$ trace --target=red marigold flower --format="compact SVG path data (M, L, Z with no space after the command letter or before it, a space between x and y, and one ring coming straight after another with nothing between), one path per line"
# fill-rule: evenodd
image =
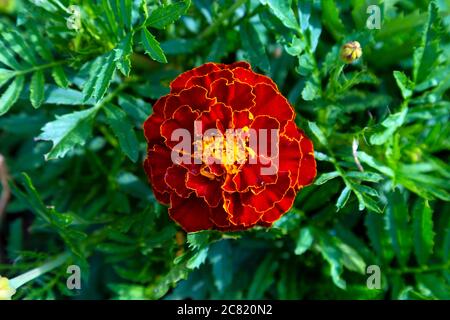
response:
M149 146L144 167L157 200L164 204L170 204L169 215L188 232L210 229L229 231L247 229L256 225L268 227L290 209L299 190L312 182L316 175L316 167L312 143L294 122L295 112L287 100L279 91L276 85L270 78L253 72L247 62L237 62L229 65L224 64L208 63L181 74L170 85L170 93L160 98L153 106L153 114L144 122L144 132Z

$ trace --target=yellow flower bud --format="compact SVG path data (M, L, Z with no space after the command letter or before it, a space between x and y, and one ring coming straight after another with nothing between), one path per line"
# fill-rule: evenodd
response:
M10 286L10 283L8 279L4 277L0 277L0 300L11 300L11 298L16 292L16 290Z
M351 63L361 57L362 53L362 49L359 42L357 41L354 41L344 44L341 48L340 56L343 61L348 64Z

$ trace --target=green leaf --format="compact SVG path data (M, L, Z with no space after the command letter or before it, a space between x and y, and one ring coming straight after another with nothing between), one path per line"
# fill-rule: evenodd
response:
M389 236L385 228L384 217L378 213L372 212L367 212L364 223L366 227L368 236L370 240L371 245L380 259L385 262L390 262L393 257L394 253L392 250L392 247Z
M341 210L345 205L350 197L350 196L352 189L350 189L347 185L342 191L338 198L336 202L336 207L337 211Z
M14 55L1 39L0 40L0 62L14 70L20 70L21 66L17 61L14 56Z
M346 289L346 282L341 276L343 272L342 253L337 246L336 242L334 239L323 233L320 233L319 241L317 245L317 248L322 255L325 260L329 263L330 267L330 274L332 278L334 284L338 287L342 289Z
M382 176L378 174L377 173L364 171L365 172L355 171L350 171L352 172L347 172L346 175L348 178L352 178L364 181L373 182L378 182L383 179L383 176Z
M62 66L56 66L52 68L52 76L55 82L59 87L66 88L68 87L70 83L68 79Z
M325 135L321 129L319 128L315 122L312 122L308 121L308 124L309 128L314 135L319 141L322 145L326 146L327 144L327 140Z
M379 132L373 134L370 138L370 143L376 145L380 145L385 143L394 133L398 128L402 126L405 120L409 108L404 108L402 111L391 115L386 118L381 124L385 129Z
M32 104L34 108L39 108L44 100L44 96L45 90L44 89L45 81L44 74L42 70L41 70L34 72L34 73L31 79L30 88L30 99Z
M394 173L392 169L384 165L378 161L373 157L362 151L358 151L357 154L358 158L360 161L365 163L371 167L386 175L390 177L394 177Z
M318 178L316 180L314 183L316 185L321 185L332 179L336 178L336 177L340 176L339 172L335 171L332 172L324 173Z
M190 258L187 263L187 268L191 269L195 269L198 268L205 262L208 255L208 253L209 247L205 247L201 249Z
M115 56L114 51L108 53L103 61L103 65L100 69L94 85L93 97L98 101L104 96L111 83L116 67L114 60Z
M266 54L264 45L260 38L258 30L250 23L246 22L240 25L240 33L243 47L252 65L254 65L258 67L262 70L266 72L270 72L270 64Z
M167 63L167 60L161 48L159 43L155 38L148 30L144 28L141 32L141 41L146 53L154 60L159 62L162 63Z
M68 105L92 105L96 102L92 99L85 101L83 93L77 90L68 88L61 88L54 85L47 85L45 91L45 99L44 104Z
M5 91L0 98L0 116L4 114L9 111L10 108L15 104L19 97L24 85L24 76L19 76L15 78L15 79L9 86Z
M385 218L386 228L390 236L393 248L399 262L402 266L406 265L409 257L411 246L411 236L408 224L409 220L409 216L407 204L401 192L397 190L392 192L388 196L388 204Z
M337 6L336 1L332 0L321 0L322 8L322 20L323 24L327 27L328 31L332 34L335 39L341 39L344 35L346 31L343 23L339 16L339 10Z
M97 105L89 109L78 111L60 116L56 116L56 120L48 123L42 128L42 132L38 139L53 142L53 147L45 156L46 160L54 159L63 157L77 145L83 146L91 134L93 120L98 110Z
M120 42L118 46L114 49L115 53L114 61L116 62L116 66L125 76L129 76L129 75L131 68L130 54L132 53L132 44L133 38L131 33L130 33Z
M248 290L248 294L247 299L251 300L260 299L264 298L264 294L271 285L275 281L274 274L278 267L278 262L274 259L272 255L267 255L264 259L259 265L254 274L253 279Z
M311 246L314 240L311 228L307 227L303 227L305 228L300 229L294 253L297 255L301 255L308 250Z
M399 88L404 99L410 98L414 90L414 84L403 72L399 71L394 71L393 74Z
M97 78L100 71L103 65L104 61L104 56L101 56L90 62L89 76L88 80L84 83L83 88L83 92L85 102L86 101L92 97L95 87Z
M440 53L441 53L440 48L441 36L444 31L437 6L435 2L431 1L428 8L428 20L424 30L420 46L415 50L413 60L414 60L413 77L415 83L418 84L425 80L430 75L437 64Z
M119 0L120 2L120 12L122 17L123 25L130 30L131 30L132 26L132 19L133 1L131 0Z
M14 71L8 69L4 69L0 68L0 88L10 79L13 77L14 77L15 73Z
M317 99L320 95L320 88L318 84L314 81L312 80L308 80L305 85L304 89L303 89L301 94L303 99L306 101L311 101Z
M125 112L118 107L110 104L104 108L107 118L107 122L112 129L116 137L118 138L120 146L123 152L134 162L138 161L139 153L139 143L135 134L133 126L129 120Z
M223 240L213 244L210 248L210 251L208 257L209 260L212 265L212 273L214 277L214 283L218 290L222 292L232 283L233 277L233 268L232 249L229 240Z
M141 128L143 123L151 113L152 107L151 109L151 104L141 99L136 98L130 95L123 94L119 96L118 103L123 110L136 122L136 127Z
M414 244L415 254L418 260L421 265L425 265L433 250L435 232L434 234L433 227L432 210L429 205L427 201L419 198L416 202L413 209L412 217L414 240Z
M148 26L159 29L164 29L170 24L177 20L184 14L185 14L190 5L190 1L180 1L175 3L163 6L159 6L151 12L145 22L145 26Z
M291 7L291 0L260 0L261 5L267 5L271 11L283 24L285 26L296 31L300 31L301 30L293 11Z

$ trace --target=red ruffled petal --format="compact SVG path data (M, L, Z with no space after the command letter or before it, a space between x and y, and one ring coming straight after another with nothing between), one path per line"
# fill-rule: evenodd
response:
M317 174L316 167L316 162L314 156L313 144L312 144L311 140L306 137L302 131L301 133L303 136L301 142L301 147L303 155L300 166L300 171L298 179L298 187L306 186L312 183Z
M253 93L256 96L255 101L255 106L249 110L256 116L259 115L267 115L277 119L283 127L288 120L292 120L294 116L294 112L287 99L282 96L280 92L279 92L270 85L263 83L261 83L254 86Z
M221 102L229 106L234 110L240 110L247 109L253 106L255 97L252 92L252 87L247 84L236 81L228 84L226 79L219 79L211 84L211 89L209 93L209 98L216 98L218 102Z
M174 80L170 83L171 93L177 93L184 89L185 88L188 81L193 77L195 77L205 75L211 72L220 70L224 68L217 64L213 63L207 63L200 66L189 71L185 72L180 75Z
M165 176L165 180L168 186L176 192L178 196L185 198L189 196L193 191L187 188L186 183L179 183L187 180L187 169L179 165L173 165L167 169Z
M197 196L203 198L210 207L216 207L219 203L222 198L221 190L221 186L222 182L215 178L212 179L201 174L195 175L188 173L186 182L186 186L191 189L194 190Z
M209 217L209 211L208 206L203 199L197 197L193 194L188 198L179 197L176 193L172 193L170 199L171 205L169 209L169 213L170 217L174 220L187 232L193 232L210 229L214 227L214 225Z

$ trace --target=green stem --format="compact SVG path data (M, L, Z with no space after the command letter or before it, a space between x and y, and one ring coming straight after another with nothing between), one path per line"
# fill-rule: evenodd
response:
M448 270L450 267L450 263L446 263L442 264L439 264L428 266L427 265L419 267L406 267L406 268L390 270L389 273L394 274L418 273L435 272L435 271Z
M229 16L231 16L239 7L247 2L247 0L238 0L230 7L216 20L198 36L200 37L198 38L202 39L210 35L216 31Z
M31 68L23 70L19 70L14 72L14 76L18 76L30 73L36 71L49 68L67 63L67 60L63 60L61 61L57 61L46 64L35 66Z
M49 261L43 265L29 271L10 280L10 285L16 290L23 285L56 268L60 266L70 258L70 253L65 253L58 256L54 259Z

